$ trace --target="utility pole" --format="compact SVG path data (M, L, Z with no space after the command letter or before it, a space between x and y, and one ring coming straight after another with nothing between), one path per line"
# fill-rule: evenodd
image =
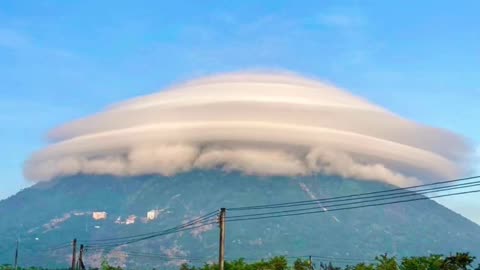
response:
M312 261L312 257L310 254L309 259L309 265L311 270L314 270Z
M14 269L17 270L18 262L18 255L19 241L17 237L16 245L15 256L14 265Z
M72 257L71 266L71 270L75 270L76 254L76 247L77 241L75 237L72 242Z
M85 270L85 266L83 262L84 245L82 243L80 246L79 256L78 261L79 267L81 270Z
M224 266L225 246L225 219L226 211L225 207L220 209L219 220L220 233L219 242L219 263L218 261L219 266L219 270L224 270Z

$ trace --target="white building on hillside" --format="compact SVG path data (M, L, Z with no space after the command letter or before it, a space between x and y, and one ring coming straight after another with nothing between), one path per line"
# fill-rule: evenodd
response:
M95 220L105 220L107 217L107 212L103 212L105 211L101 212L93 212L92 214L92 218Z
M126 219L125 224L127 225L136 223L135 222L137 217L135 215L131 215Z
M151 210L147 212L147 220L149 220L149 221L157 219L161 211L157 209L153 209L155 210Z

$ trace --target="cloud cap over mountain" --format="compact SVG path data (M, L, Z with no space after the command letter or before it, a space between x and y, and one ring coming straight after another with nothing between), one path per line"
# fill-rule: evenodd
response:
M44 149L34 153L25 165L24 176L34 181L46 181L57 177L79 174L108 174L122 176L150 174L172 175L194 169L217 169L241 171L247 174L267 176L289 176L315 174L328 174L365 180L377 180L399 185L406 185L420 181L455 177L460 175L471 150L463 138L448 131L419 124L402 118L361 98L327 84L291 74L232 73L191 81L154 94L133 99L111 107L95 115L69 123L54 130L48 135L52 143Z

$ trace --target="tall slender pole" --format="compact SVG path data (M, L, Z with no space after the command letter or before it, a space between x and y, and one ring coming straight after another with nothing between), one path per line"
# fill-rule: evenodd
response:
M77 241L75 237L72 242L72 257L71 266L71 270L74 270L75 269L76 255L76 247Z
M219 270L224 270L224 266L225 246L225 219L226 211L225 207L220 209L219 220L220 233L219 242Z
M16 245L15 256L14 265L14 269L17 270L18 262L18 251L19 245L19 241L17 238Z
M314 270L312 260L312 256L309 256L309 265L311 270Z
M79 267L79 269L84 270L85 270L85 266L83 262L84 245L82 244L81 243L80 248L78 261Z

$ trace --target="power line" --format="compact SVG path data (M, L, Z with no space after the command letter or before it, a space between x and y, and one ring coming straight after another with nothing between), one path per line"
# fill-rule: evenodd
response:
M143 237L133 239L122 242L118 242L99 244L88 245L85 247L89 249L89 250L102 248L109 247L114 247L118 246L125 245L141 241L157 237L184 231L202 227L218 223L215 221L213 222L212 222L200 224L196 226L189 226L181 228L175 229L170 229L163 231L150 235Z
M171 260L178 260L199 261L204 261L211 260L211 258L200 257L194 256L171 256L163 254L151 253L134 252L130 251L119 251L123 254L130 256L144 257Z
M319 206L303 208L296 209L292 209L277 211L270 212L249 214L233 216L229 216L230 219L238 218L243 217L250 217L266 215L285 213L289 213L306 211L320 208L335 207L341 206L352 205L363 203L394 199L399 198L415 196L420 196L424 194L432 193L436 192L453 190L480 186L480 180L473 183L463 184L454 185L445 187L431 188L427 190L423 190L419 192L411 192L411 191L399 193L392 194L388 194L389 197L384 198L385 194L361 198L348 199L334 200L335 201L342 201L361 200L363 201L356 201L344 203L334 204L323 204ZM362 200L366 198L374 198L368 200Z
M190 227L185 228L171 231L164 232L144 237L131 240L123 242L110 243L95 245L88 245L85 247L89 249L89 250L102 248L113 247L130 244L146 240L157 237L189 230L206 226L212 224L216 224L216 222L212 222L212 223L203 224L198 226Z
M333 197L325 199L318 199L306 201L292 203L280 205L274 205L266 207L257 208L241 209L242 210L257 210L277 208L283 208L300 206L316 204L323 203L337 202L358 200L371 198L388 197L393 195L406 194L410 194L414 195L417 194L430 193L453 187L465 188L468 187L476 186L480 181L473 181L475 182L464 183L446 186L429 188L411 191L412 190L408 190L401 192L390 193L394 190L386 190L385 192L390 192L387 194L383 194L364 196L370 193L356 194L355 197L350 197L354 195L345 196ZM345 198L349 197L351 198Z
M441 195L404 200L389 202L371 204L356 206L338 208L334 209L311 211L296 213L285 214L265 216L245 218L229 219L227 216L227 222L262 219L271 218L281 217L294 216L312 214L328 212L347 210L377 206L387 205L392 204L403 203L416 201L427 200L434 198L438 198L445 197L460 195L475 193L480 192L480 188L479 190L468 191ZM322 207L317 207L320 208Z
M191 225L200 223L217 215L218 211L219 210L215 210L199 217L171 228L161 231L157 231L146 233L129 236L118 237L101 239L87 240L81 240L82 243L86 243L86 244L90 243L103 242L113 241L124 240L140 237L144 237L146 236L153 235L166 231L182 228L186 227Z
M375 260L364 258L365 259L357 258L351 258L326 256L310 255L313 258L322 260L326 260L334 262L336 261L353 262L375 262Z
M85 245L85 249L93 250L123 245L137 242L159 236L164 235L170 234L202 227L216 223L216 221L213 222L212 218L217 214L218 210L216 210L194 219L166 230L136 235L104 239L97 239L86 243L93 243L89 245ZM66 243L60 245L44 249L46 251L51 251L66 248L70 246L70 243Z
M400 188L396 188L371 192L354 194L335 197L326 198L311 200L305 200L301 201L280 203L249 206L228 208L229 211L244 210L249 210L267 208L272 208L292 206L299 204L305 203L324 202L339 199L349 198L361 196L377 194L393 192L412 189L423 187L439 185L476 179L480 178L480 175L474 176L443 181L432 183L412 186Z
M333 262L337 261L338 262L364 262L368 261L373 262L376 260L366 259L354 258L336 257L330 256L308 255L301 255L297 256L291 255L274 255L276 256L260 257L243 257L241 256L236 258L232 258L226 257L229 261L242 259L252 261L258 261L271 259L275 257L283 257L287 259L299 259L312 257L313 258L332 261Z
M30 246L25 246L25 244L22 248L22 250L26 250L32 252L43 252L54 251L71 247L71 242L63 242L56 244L49 247L44 247L40 246L40 248L38 248Z
M67 243L60 244L56 246L48 248L40 249L40 251L53 251L66 248L70 248L71 246L71 242L65 242Z

